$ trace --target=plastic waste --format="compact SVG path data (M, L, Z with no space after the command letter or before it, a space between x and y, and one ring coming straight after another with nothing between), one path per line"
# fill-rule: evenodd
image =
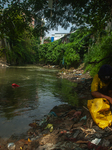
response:
M80 111L76 111L73 116L78 117L80 116L82 112Z
M101 128L103 129L108 126L111 126L112 119L112 115L110 109L109 101L107 99L103 98L94 98L96 99L88 100L87 106L95 123Z
M39 123L39 127L40 126L48 121L47 120L46 118L45 118Z
M51 111L51 112L47 114L50 115L57 116L55 112Z
M64 56L62 60L62 65L64 65Z
M32 142L31 141L28 137L28 142Z
M101 139L96 138L90 142L93 144L98 145L100 143Z
M61 134L66 133L68 132L65 130L60 132Z
M38 138L34 137L29 140L34 141Z
M85 116L81 118L80 121L82 120L86 120L87 118L87 116Z
M8 147L7 145L8 149L9 150L15 150L16 147L14 143L8 143Z
M96 149L96 145L92 143L90 141L87 143L88 149Z
M15 83L13 83L12 86L12 88L21 87Z
M54 131L53 130L53 125L52 124L48 124L44 129L48 129L46 128L50 129L50 132Z
M74 118L79 118L80 114L81 116L81 111L76 111L73 115L73 117L69 120L72 120Z
M79 74L74 74L77 76L83 75L81 73Z

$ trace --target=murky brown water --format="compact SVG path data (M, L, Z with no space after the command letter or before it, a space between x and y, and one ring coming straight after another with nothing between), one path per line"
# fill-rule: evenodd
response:
M72 103L74 101L75 104L78 105L78 101L76 97L76 93L73 92L72 89L73 86L76 86L76 84L69 81L65 79L60 79L56 77L56 72L59 70L54 69L50 69L42 68L35 66L20 67L22 66L18 67L0 68L0 137L4 137L8 138L12 135L19 135L26 132L30 127L29 128L29 123L31 123L35 120L39 120L45 115L49 113L49 112L54 106L59 105L66 102ZM16 88L12 88L12 83L17 83L20 87Z

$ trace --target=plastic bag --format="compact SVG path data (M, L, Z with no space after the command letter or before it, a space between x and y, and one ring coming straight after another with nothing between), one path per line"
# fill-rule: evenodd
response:
M96 99L88 100L87 106L94 121L99 127L103 129L108 126L111 126L112 119L112 115L110 109L109 101L107 99L103 98L94 98Z
M50 132L54 131L53 130L53 125L52 124L48 124L44 129L48 129L46 128L50 129Z

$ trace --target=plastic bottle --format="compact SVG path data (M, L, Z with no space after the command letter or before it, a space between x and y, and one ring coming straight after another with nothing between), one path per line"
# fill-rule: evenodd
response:
M14 143L8 143L8 147L7 145L8 149L9 150L15 150L15 146L16 147Z

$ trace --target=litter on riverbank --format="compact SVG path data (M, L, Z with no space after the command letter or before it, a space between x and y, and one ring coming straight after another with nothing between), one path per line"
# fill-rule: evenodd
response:
M88 108L84 107L80 109L76 107L71 106L71 105L64 104L62 105L56 106L41 120L36 122L36 121L29 124L31 128L27 133L27 137L25 139L21 139L17 141L11 141L10 139L10 143L5 141L1 143L1 140L0 143L0 149L3 150L7 150L8 148L7 149L8 144L12 143L15 144L15 150L83 150L83 149L87 150L91 149L98 150L102 149L103 150L110 150L112 145L112 128L108 127L104 129L99 128L93 121L89 112Z
M7 150L12 148L12 150L111 150L112 148L112 127L107 127L104 129L99 128L95 123L92 118L90 113L87 107L83 106L85 107L80 108L76 106L72 106L67 104L63 104L63 105L56 106L43 118L40 121L36 120L35 121L30 123L29 126L32 127L28 131L26 137L18 139L11 139L11 138L7 140L0 139L0 150ZM81 67L80 69L60 70L60 71L57 76L60 78L67 78L67 79L78 83L76 88L75 86L73 90L75 90L78 94L80 101L81 99L85 99L87 100L91 99L90 88L92 79L89 75L89 73L83 74L83 70Z

